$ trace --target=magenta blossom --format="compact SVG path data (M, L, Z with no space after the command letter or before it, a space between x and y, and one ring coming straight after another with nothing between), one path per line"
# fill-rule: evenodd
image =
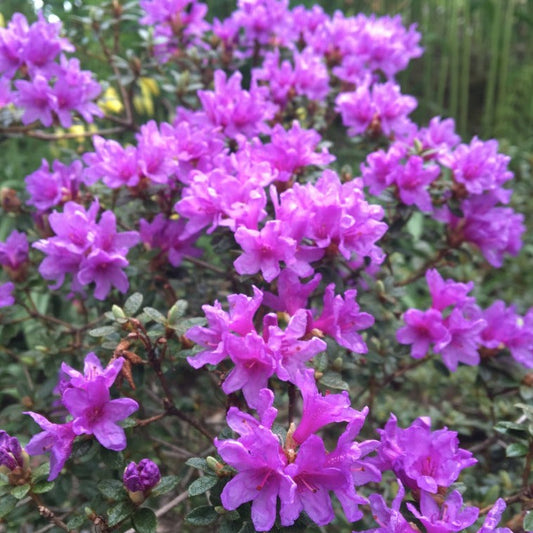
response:
M99 376L92 380L87 382L86 388L82 389L76 387L68 388L63 393L62 400L65 406L74 418L72 422L72 430L76 435L87 434L93 434L103 447L116 451L123 450L126 446L126 440L125 431L116 423L126 418L139 408L138 403L131 398L123 398L111 400L106 380L103 376Z
M50 481L54 479L58 476L66 461L72 453L72 444L77 434L73 430L73 421L66 424L54 424L48 421L45 417L33 412L25 412L24 414L30 415L34 420L44 431L34 436L26 446L26 450L29 455L39 455L50 452L50 474L48 480Z

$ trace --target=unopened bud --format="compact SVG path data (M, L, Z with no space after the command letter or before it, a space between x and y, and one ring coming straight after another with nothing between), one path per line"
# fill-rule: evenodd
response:
M122 308L116 305L113 305L112 308L112 312L115 318L126 318L126 315Z

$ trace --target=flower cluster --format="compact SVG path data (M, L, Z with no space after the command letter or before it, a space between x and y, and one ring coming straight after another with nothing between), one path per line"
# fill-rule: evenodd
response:
M126 258L129 248L137 244L139 237L137 232L116 232L116 217L112 211L103 212L97 224L96 219L100 206L96 200L88 210L74 202L66 202L63 213L53 212L49 217L49 223L56 236L34 242L33 246L47 255L38 269L43 278L56 281L52 288L59 288L62 284L67 273L72 276L72 291L79 291L86 285L94 282L96 286L94 294L97 299L105 299L112 286L125 293L129 285L128 280L123 270L129 264Z
M496 140L482 141L475 137L469 145L459 144L460 138L455 134L453 119L441 120L436 116L426 128L411 130L407 136L392 143L387 151L379 150L368 155L366 163L361 166L362 178L372 194L378 194L391 186L403 204L414 205L448 227L448 247L458 247L464 242L476 245L493 267L502 267L504 254L517 255L522 245L521 236L525 230L523 215L515 213L512 208L500 206L509 202L512 192L501 187L514 176L508 169L509 157L498 153L498 144Z
M100 85L94 80L91 72L81 70L79 62L76 58L69 59L61 52L71 52L75 49L67 39L60 37L61 22L47 22L41 12L37 21L30 26L23 14L16 13L5 29L0 27L0 72L1 88L0 105L4 106L11 102L24 111L21 118L24 125L39 121L48 128L57 120L64 127L70 127L72 123L72 111L77 112L86 122L93 122L93 116L101 116L101 111L93 101L101 92ZM61 54L58 62L56 58Z
M356 493L355 486L366 483L367 479L360 478L357 473L365 455L369 453L375 445L375 441L354 442L368 411L359 412L349 407L349 400L346 394L323 396L317 391L312 371L304 375L299 383L304 399L301 421L297 428L289 430L283 447L271 428L278 411L272 405L275 396L269 389L262 389L258 395L257 410L260 416L260 421L234 407L228 411L227 418L228 425L241 436L237 439L215 440L215 444L220 455L226 462L237 470L237 474L225 487L221 496L224 507L231 510L248 501L252 501L252 520L257 531L269 531L274 524L278 496L281 502L280 516L282 525L291 526L304 510L317 525L325 525L332 521L334 516L329 492L333 491L341 503L348 519L352 521L360 519L362 514L357 506L367 501ZM323 440L314 433L324 426L333 422L348 422L345 432L339 438L335 449L327 453Z
M56 390L61 395L61 402L72 418L64 424L56 424L49 421L43 416L34 412L27 412L43 430L32 438L26 447L27 454L38 455L51 452L49 481L56 478L71 454L73 441L79 435L94 435L100 444L106 448L117 451L123 450L126 446L126 437L123 428L117 424L139 408L137 402L129 398L111 399L109 390L123 366L124 358L113 359L106 368L102 368L100 361L94 353L88 353L85 359L83 374L65 363L61 365L62 374Z
M397 340L403 344L411 345L411 355L416 358L423 358L428 354L430 347L442 356L444 364L452 371L457 370L458 364L477 365L480 361L480 352L488 358L506 347L515 360L528 368L533 368L533 336L531 329L533 318L533 308L523 317L519 316L513 307L508 307L501 301L497 301L484 311L475 303L475 299L466 295L473 289L473 283L459 283L450 279L444 280L435 269L429 269L425 275L432 299L432 307L427 310L409 309L404 315L405 326L397 331Z

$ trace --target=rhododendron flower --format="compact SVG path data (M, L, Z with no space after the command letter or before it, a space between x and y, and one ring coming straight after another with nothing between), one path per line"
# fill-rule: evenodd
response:
M434 344L436 350L450 342L451 336L448 330L444 325L442 316L440 312L434 309L430 309L426 311L422 311L415 309L408 309L403 316L406 325L398 330L396 334L397 341L403 344L412 344L411 353L413 358L420 359L426 356L431 345Z
M104 376L97 376L96 378L87 382L84 389L75 387L67 388L62 395L62 402L74 418L72 422L72 430L76 435L87 434L93 434L103 447L116 451L123 450L126 446L126 438L124 430L117 423L132 414L139 406L137 402L129 398L110 399L109 389Z
M0 284L0 308L5 307L11 306L15 303L15 299L13 293L15 289L15 285L11 282Z
M146 494L159 483L161 476L159 468L154 462L146 458L136 463L131 461L124 470L123 481L125 488L130 492L141 492Z
M474 523L478 516L480 510L476 507L467 507L463 509L463 500L461 494L456 490L451 493L440 507L430 494L424 491L421 492L420 501L420 513L413 504L407 503L407 507L413 514L426 528L427 533L444 533L462 531Z
M0 429L0 472L5 474L6 471L12 471L18 468L25 468L27 465L27 456L25 457L20 443L16 437L12 437L4 431Z
M15 275L18 270L29 260L29 246L28 241L25 233L15 230L10 233L5 242L0 242L0 265L4 266L8 271Z
M73 421L66 424L54 424L48 421L45 417L33 412L27 412L23 414L29 414L34 420L44 431L34 436L26 446L26 452L30 455L40 455L50 452L50 472L48 480L51 481L58 476L66 461L70 456L72 452L72 444L77 434L73 430Z
M230 439L222 441L215 439L215 445L222 459L237 470L237 475L227 483L222 491L221 498L224 508L231 510L236 509L245 502L252 501L252 520L257 531L267 531L271 529L276 517L276 503L278 495L283 502L290 504L294 501L297 485L288 474L284 473L284 469L288 462L277 437L267 428L261 425L250 428L250 432L237 440Z

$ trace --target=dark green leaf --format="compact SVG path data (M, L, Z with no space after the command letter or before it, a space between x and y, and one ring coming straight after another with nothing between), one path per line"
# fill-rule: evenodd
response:
M143 301L143 297L141 293L137 292L129 296L124 305L124 311L128 316L132 316L137 313L141 306Z
M533 511L528 511L525 516L523 522L523 527L524 531L528 532L533 531Z
M48 462L44 463L34 470L32 470L32 482L34 483L41 479L42 478L47 478L49 475L50 468L50 464L51 463Z
M349 385L341 378L340 374L332 372L328 372L320 378L319 382L326 387L335 389L344 390L349 390Z
M163 476L157 486L152 490L151 495L158 496L169 492L175 488L178 484L180 479L179 476L175 476L171 475L172 476Z
M74 530L80 528L81 525L85 522L86 518L84 515L77 515L70 519L66 524L69 530Z
M108 526L114 526L121 522L130 516L135 510L135 506L129 501L125 501L119 503L107 510L108 518Z
M171 308L168 312L168 322L172 325L176 324L179 319L183 317L186 311L188 306L188 302L184 300L178 300Z
M126 493L122 482L114 479L101 480L97 485L98 490L102 494L107 498L114 500L118 500L123 498Z
M89 335L93 337L104 337L109 335L115 333L115 327L113 326L104 326L102 327L96 328L89 331Z
M0 518L2 518L8 514L16 505L18 501L14 496L9 494L0 498Z
M207 506L201 506L194 509L186 515L186 521L191 524L201 526L208 525L214 522L219 516L216 512L213 507L205 505Z
M189 459L184 463L187 465L192 467L203 471L207 473L208 473L212 472L208 465L206 459L198 457L194 457Z
M165 316L160 312L158 310L151 307L144 307L143 310L144 314L145 314L152 320L163 325L167 323L167 320Z
M151 509L147 508L139 508L134 514L132 518L133 523L135 530L139 533L155 533L157 526L157 519L155 513Z
M44 493L48 492L53 489L55 485L53 481L41 481L39 482L33 486L32 491L37 494Z
M522 457L527 455L529 450L528 446L522 443L513 443L506 447L506 456L509 457Z
M29 492L30 488L31 488L29 484L25 484L25 485L13 487L10 492L14 497L18 499L22 499Z
M206 475L197 479L189 486L188 491L190 496L196 496L204 493L213 487L218 482L218 478L213 476Z

